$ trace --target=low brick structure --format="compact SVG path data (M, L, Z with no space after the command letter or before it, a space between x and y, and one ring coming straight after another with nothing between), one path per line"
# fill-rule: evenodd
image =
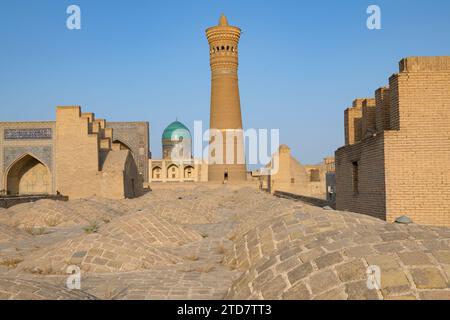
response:
M96 196L118 199L131 198L142 195L143 182L147 181L148 167L148 123L114 123L109 128L105 119L96 119L94 113L82 113L80 106L56 107L56 121L38 122L0 122L0 195L13 196L32 196L64 195L72 199ZM116 127L118 133L113 134Z
M67 201L68 197L60 195L38 195L34 196L32 195L30 196L0 196L0 208L9 208L18 204L34 202L46 199L58 201Z
M304 165L292 156L290 147L286 145L281 145L276 153L272 155L271 162L266 165L265 168L261 169L256 173L259 178L260 188L267 189L270 193L281 192L288 193L309 198L327 199L329 195L327 183L327 174L334 174L334 157L325 158L321 163L313 165Z
M357 99L353 102L353 106L345 111L345 146L336 151L337 209L363 213L392 222L398 217L405 215L410 217L415 223L442 226L450 226L450 61L450 57L412 57L401 60L399 73L390 77L389 88L381 88L375 91L375 98Z

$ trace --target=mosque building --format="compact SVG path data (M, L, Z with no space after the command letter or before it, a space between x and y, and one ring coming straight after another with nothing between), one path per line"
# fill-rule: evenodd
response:
M161 140L162 144L162 159L149 159L149 183L182 182L208 182L208 173L207 175L208 166L199 161L195 160L192 155L192 138L190 130L181 122L175 121L167 126L163 132Z

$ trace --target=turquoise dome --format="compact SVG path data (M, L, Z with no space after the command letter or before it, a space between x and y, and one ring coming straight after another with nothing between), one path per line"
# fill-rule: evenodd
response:
M182 139L183 140L191 140L191 134L189 129L182 123L178 121L176 121L167 126L163 133L162 138L164 140L168 140L179 141L181 137Z

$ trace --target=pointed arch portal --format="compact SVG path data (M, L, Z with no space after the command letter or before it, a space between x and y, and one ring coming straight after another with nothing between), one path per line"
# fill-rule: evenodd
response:
M47 194L51 193L51 175L46 165L32 155L27 154L13 163L7 173L7 195L24 195Z
M133 154L132 149L125 143L119 140L114 140L113 143L113 145L117 145L119 150L126 150L131 151L129 152Z

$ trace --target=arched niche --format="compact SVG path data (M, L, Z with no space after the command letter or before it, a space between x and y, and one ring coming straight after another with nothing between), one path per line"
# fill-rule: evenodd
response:
M155 166L152 170L152 179L162 179L162 171L161 167L157 166Z
M179 167L174 164L168 166L167 171L167 178L170 180L179 179L180 176L179 171Z
M114 140L112 144L114 150L126 150L130 151L130 152L134 157L134 155L131 148L125 143L120 140Z
M27 195L46 194L50 194L52 189L51 186L52 182L50 170L48 168L44 163L32 155L31 154L27 154L14 161L7 171L6 178L6 190L8 195Z
M184 178L186 179L190 179L194 178L194 167L190 166L186 166L184 169Z

